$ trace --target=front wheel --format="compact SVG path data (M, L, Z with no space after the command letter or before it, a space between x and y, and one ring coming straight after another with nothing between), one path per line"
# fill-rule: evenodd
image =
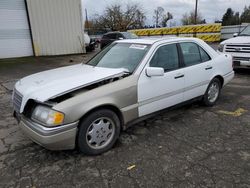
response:
M218 78L214 78L210 83L203 98L203 103L207 106L213 106L217 101L220 95L221 91L221 86L222 88L220 80Z
M77 140L78 144L78 147L80 151L81 152L88 155L97 155L105 152L111 148L114 144L119 136L120 130L120 121L117 115L113 111L106 109L103 109L95 111L89 115L81 122L80 126Z

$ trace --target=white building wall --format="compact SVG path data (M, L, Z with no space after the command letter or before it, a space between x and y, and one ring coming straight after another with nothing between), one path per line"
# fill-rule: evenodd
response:
M33 52L28 19L26 11L25 0L0 0L0 58L22 57L23 56L32 56Z
M36 56L50 55L72 54L77 53L85 53L85 48L81 45L84 45L82 16L81 9L81 0L27 0L28 10L30 21L33 39L34 50Z

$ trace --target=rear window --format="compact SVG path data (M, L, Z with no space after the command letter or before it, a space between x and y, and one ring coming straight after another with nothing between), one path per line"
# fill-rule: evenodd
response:
M122 33L126 39L136 39L139 37L135 34L130 32L122 32Z
M102 39L108 39L110 38L106 35L103 35Z
M205 62L211 60L211 57L206 53L208 52L204 52L206 51L200 47L199 48L201 56L202 62Z
M183 42L185 43L180 43L181 50L183 55L185 65L188 66L196 65L197 64L211 60L211 58L203 48L202 48L198 45L192 42Z
M108 38L111 39L116 39L116 33L111 33L113 34L108 34Z
M111 34L107 34L103 35L102 39L116 39L116 33L109 33Z
M194 44L196 43L187 42L185 43L180 43L180 45L182 52L184 60L184 62L186 66L189 66L201 63L201 58L198 45Z

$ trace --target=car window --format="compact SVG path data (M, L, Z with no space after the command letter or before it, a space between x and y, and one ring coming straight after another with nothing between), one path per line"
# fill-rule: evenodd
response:
M200 47L199 48L202 62L205 62L211 60L211 57L206 53L208 52L204 52L206 51Z
M121 38L125 38L124 37L121 33L117 33L117 39Z
M102 39L109 39L108 35L103 35Z
M133 73L136 68L142 60L145 55L148 51L150 47L150 45L144 44L122 43L113 43L103 50L101 51L86 64L98 67L113 68L123 68L127 70L128 72Z
M201 56L200 54L198 45L194 43L188 42L184 42L186 43L180 43L181 50L183 55L183 59L186 66L189 66L201 63L202 62L201 60Z
M130 32L121 32L126 39L136 39L139 37L135 34Z
M108 35L109 39L116 39L116 33L113 33Z
M179 60L178 56L177 45L175 44L170 44L168 45L163 46L159 48L158 48L153 57L151 61L150 62L150 66L153 67L160 67L164 68L165 71L169 71L174 70L179 68Z
M240 36L250 36L250 25L245 28L244 29L239 35Z

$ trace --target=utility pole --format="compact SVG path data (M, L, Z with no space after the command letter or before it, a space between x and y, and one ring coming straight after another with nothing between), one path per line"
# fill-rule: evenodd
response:
M195 20L194 21L196 26L197 22L197 16L198 12L197 14L198 10L198 0L196 0L195 7Z
M86 22L86 27L89 31L89 26L88 17L88 13L86 8L85 8Z

